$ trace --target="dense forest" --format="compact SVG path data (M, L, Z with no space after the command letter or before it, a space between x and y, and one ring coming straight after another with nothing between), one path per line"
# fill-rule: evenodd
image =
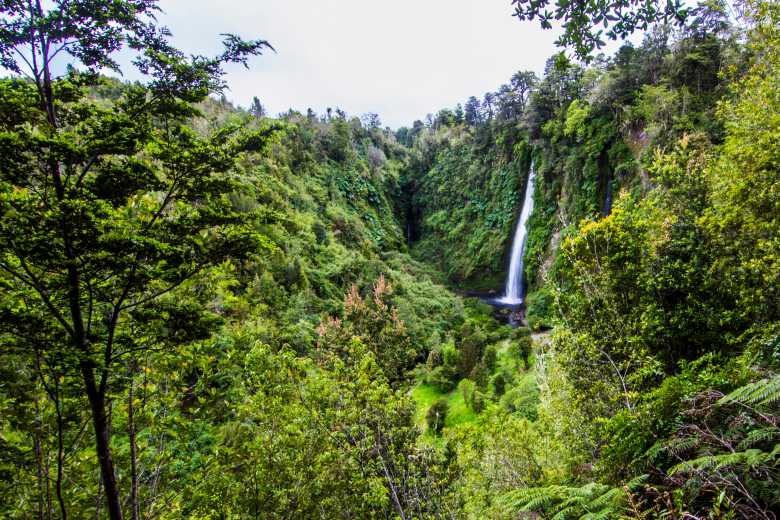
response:
M398 129L384 128L378 114L351 116L339 108L269 115L258 98L246 109L226 101L225 66L261 61L273 43L224 35L224 51L215 57L189 56L173 46L170 32L157 23L155 0L57 0L0 2L0 240L0 519L228 519L261 518L501 519L567 518L776 519L780 511L780 6L775 0L682 4L512 1L518 19L562 26L561 52L549 58L543 75L521 69L494 91L474 96ZM521 274L528 285L520 326L509 325L486 297L501 294L523 198L529 187L534 195ZM119 52L132 52L140 81L116 80ZM602 38L621 39L644 28L644 38L604 56ZM59 54L75 61L64 71L51 65Z

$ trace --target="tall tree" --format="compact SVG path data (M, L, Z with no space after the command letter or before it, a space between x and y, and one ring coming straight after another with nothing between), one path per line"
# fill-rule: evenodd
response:
M0 147L4 158L0 167L0 268L3 297L0 301L0 333L12 340L12 349L62 370L79 381L88 400L105 501L111 520L122 519L122 504L110 444L109 394L122 387L122 360L143 347L129 329L130 322L157 329L163 342L184 342L204 334L201 312L162 298L210 266L230 256L242 256L259 247L263 240L253 232L248 215L236 212L223 194L233 188L227 175L240 151L262 147L269 132L246 134L233 127L209 137L197 136L184 123L198 113L192 104L223 90L223 65L229 62L246 64L248 57L271 47L265 40L248 41L226 34L224 52L215 58L187 57L168 43L169 30L156 24L157 0L55 0L51 2L9 0L0 4L0 59L3 66L18 77L0 83ZM136 54L134 63L147 82L125 87L122 96L108 108L89 99L87 90L100 85L100 69L120 70L114 56L125 46ZM55 76L54 61L68 55L82 72L70 68L65 76Z
M464 120L464 111L463 107L459 102L456 107L454 112L455 120L456 123L462 123Z
M519 71L511 77L511 85L513 89L517 94L517 98L516 98L520 111L524 111L529 97L532 91L537 87L539 80L535 73L532 71Z
M489 121L493 118L494 114L495 94L491 92L487 92L484 96L482 106L484 114L484 119Z
M477 126L481 121L481 112L480 114L481 106L479 101L476 97L472 96L467 100L465 105L464 114L465 119L466 123L472 126Z
M249 112L254 116L259 118L267 115L267 112L263 104L262 104L257 96L254 96L250 107Z
M376 129L380 128L382 124L378 114L374 113L367 113L361 116L361 120L364 126L368 129Z

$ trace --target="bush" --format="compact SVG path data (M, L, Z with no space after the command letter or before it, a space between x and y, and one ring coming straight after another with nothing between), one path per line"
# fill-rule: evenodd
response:
M517 414L531 421L536 421L538 417L539 393L537 388L525 382L519 385L506 392L501 401L501 403L507 411Z
M490 373L494 373L497 361L497 351L495 345L491 345L485 348L482 358L482 363L487 371Z
M431 370L441 365L442 363L442 358L441 351L433 349L428 353L426 364L427 368Z
M532 351L532 339L528 330L529 329L516 329L516 333L515 333L509 348L509 354L512 359L518 361L522 360L526 371L529 367L529 358Z
M426 415L426 420L429 430L436 435L440 434L444 427L449 406L446 400L442 398L435 402L429 409Z
M474 367L468 377L473 380L478 387L483 389L487 386L488 380L490 373L482 362L480 362Z
M446 393L455 388L458 375L452 368L445 365L441 365L429 370L425 379L426 383L434 387L441 393Z
M506 389L506 379L502 373L498 373L493 377L491 382L493 387L493 392L496 397L500 397L505 393Z
M475 322L471 320L467 320L461 328L460 332L461 336L461 340L458 346L461 356L461 375L465 377L469 376L481 360L487 340L484 330Z
M526 319L531 329L536 331L551 328L553 315L554 297L548 288L545 287L537 291L528 295L526 299L527 306Z
M497 343L502 341L506 339L510 339L513 335L513 332L515 329L508 325L504 325L497 328L487 333L487 339L489 343ZM494 322L498 320L493 319Z
M323 223L318 220L313 224L312 229L315 235L316 241L318 244L325 245L329 244L329 240L328 229Z
M483 411L486 405L487 400L484 394L475 388L474 390L470 395L470 399L468 404L471 409L477 414Z
M448 343L443 345L441 349L441 357L443 365L448 366L459 368L461 361L461 353L456 349L452 343Z

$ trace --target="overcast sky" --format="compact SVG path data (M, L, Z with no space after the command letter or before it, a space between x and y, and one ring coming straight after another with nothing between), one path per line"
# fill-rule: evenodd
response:
M227 98L246 107L255 94L273 115L293 107L304 112L309 107L322 114L327 106L340 107L352 116L376 111L384 124L393 127L408 125L430 113L496 89L518 70L529 69L541 74L546 59L555 51L555 33L541 30L536 23L520 22L512 16L511 0L162 0L160 4L165 13L159 20L173 30L173 43L187 53L214 54L219 51L220 33L233 32L247 38L267 39L278 51L251 60L249 71L236 66L229 69Z

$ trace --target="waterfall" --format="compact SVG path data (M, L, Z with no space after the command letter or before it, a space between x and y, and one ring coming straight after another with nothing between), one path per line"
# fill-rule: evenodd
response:
M612 207L612 181L608 176L607 182L606 193L603 211L603 215L606 216L610 215Z
M524 262L523 260L527 238L527 225L528 219L533 209L533 200L535 169L532 162L528 179L521 213L517 223L512 245L510 265L505 286L504 296L497 301L501 303L513 305L518 305L523 302L524 292Z

